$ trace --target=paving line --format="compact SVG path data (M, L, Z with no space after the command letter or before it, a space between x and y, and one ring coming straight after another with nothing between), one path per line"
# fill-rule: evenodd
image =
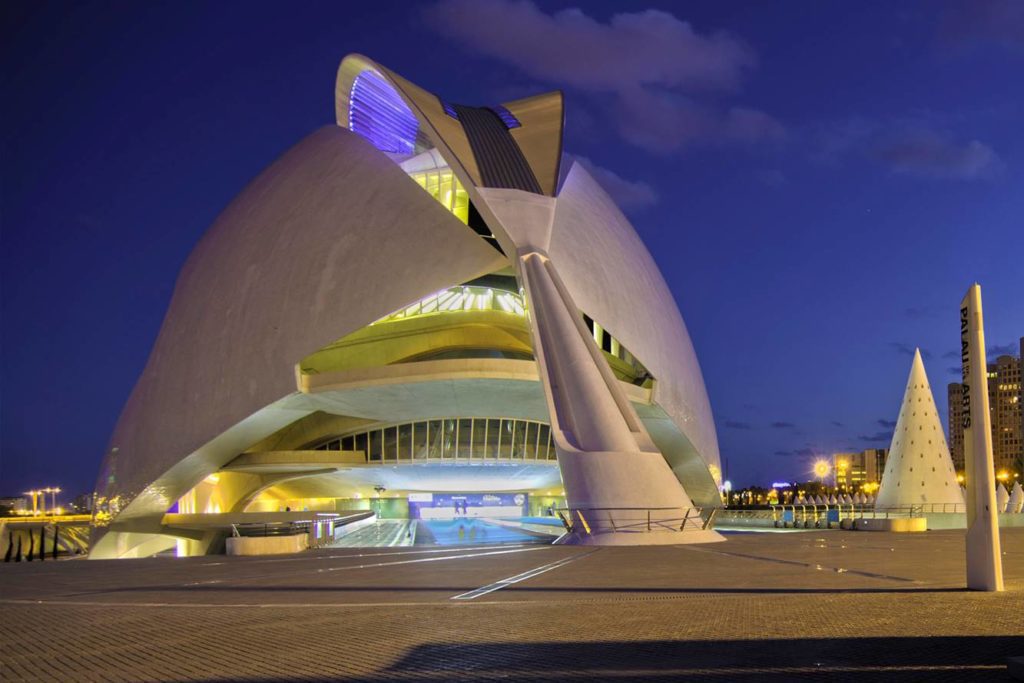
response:
M327 560L400 555L432 554L447 553L474 550L500 549L519 548L540 545L520 543L516 544L499 544L468 546L451 546L439 548L412 550L390 550L386 548L381 548L382 552L356 552L348 554L336 554L317 556L311 556L280 558L261 560L254 560L246 558L243 566L289 562L323 561ZM348 547L355 552L360 549L356 547ZM334 550L341 550L343 547L335 547ZM366 550L372 550L374 547L367 547ZM548 543L542 547L548 547Z
M714 550L685 545L676 547L694 552L701 552L745 559L749 559L780 564L799 566L820 571L825 570L841 574L846 573L855 575L901 582L918 584L922 581L910 578L888 575L860 570L853 570L840 567L833 567L793 560L742 553Z
M450 600L471 600L518 583L563 566L594 553L600 549L596 549L582 554L563 559L528 570L515 576L506 578L468 592L451 597Z
M207 581L196 581L179 585L186 588L196 588L212 584L222 583L226 591L233 587L271 579L292 579L306 575L315 575L339 571L344 571L453 560L536 551L551 548L547 545L533 545L518 548L494 550L482 552L468 552L464 549L453 548L445 552L454 553L439 557L432 557L344 566L309 569L283 575L276 572L272 574L260 574ZM71 596L84 595L98 595L122 592L122 589L103 589L72 593ZM167 589L165 584L151 586L145 585L131 587L135 592L158 592ZM276 590L288 590L289 584L279 585ZM301 586L295 586L295 590L302 590ZM0 605L8 601L0 599Z
M457 559L463 559L525 552L546 549L550 546L537 546L515 549L467 553L438 557L419 558L410 560L402 560L359 565L351 565L340 567L331 567L316 570L316 573L321 573L359 569L374 568L419 563L434 562Z

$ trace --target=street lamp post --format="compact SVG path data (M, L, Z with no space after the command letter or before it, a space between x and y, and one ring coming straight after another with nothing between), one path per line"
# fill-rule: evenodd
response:
M35 516L38 514L38 496L43 492L36 490L30 490L24 494L32 497L32 515ZM45 499L44 501L44 507L45 505Z

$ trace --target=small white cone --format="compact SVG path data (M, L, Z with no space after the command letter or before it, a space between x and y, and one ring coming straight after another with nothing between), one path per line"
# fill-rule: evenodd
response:
M1008 503L1007 512L1016 513L1021 513L1024 508L1024 488L1019 481L1014 484Z
M927 504L962 504L952 462L919 350L915 350L913 361L875 505L883 508Z
M1005 513L1010 499L1010 494L1002 484L996 483L996 509L997 513Z

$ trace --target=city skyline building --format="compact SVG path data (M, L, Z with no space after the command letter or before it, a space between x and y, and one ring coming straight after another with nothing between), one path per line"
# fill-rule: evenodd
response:
M563 105L560 91L488 107L471 107L444 100L361 55L349 55L340 63L335 90L336 121L298 143L251 182L202 237L182 269L152 354L116 426L98 478L93 558L140 557L172 549L185 556L214 552L224 543L224 519L243 513L302 514L373 506L377 512L413 518L427 507L458 514L536 514L565 506L569 542L588 544L672 543L721 540L706 524L711 508L719 506L720 459L714 423L697 356L672 295L634 228L584 167L562 156Z
M1024 370L1024 336L1019 339L1020 351L1016 357L1008 354L998 356L993 363L987 363L987 378L992 432L993 454L997 478L1011 486L1013 481L1021 479L1024 475L1024 414L1022 408L1024 397L1022 374ZM949 443L951 454L956 470L962 474L964 467L962 384L955 382L947 385Z
M835 484L837 488L851 492L863 491L866 485L870 490L879 484L884 471L888 449L867 449L859 452L837 453L833 455L833 471Z

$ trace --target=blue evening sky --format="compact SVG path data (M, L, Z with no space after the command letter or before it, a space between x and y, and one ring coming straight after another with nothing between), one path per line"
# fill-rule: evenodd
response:
M937 402L943 407L958 340L957 304L970 282L982 282L989 347L1015 351L1024 320L1024 2L536 2L500 0L443 0L429 3L207 2L4 3L2 7L0 322L0 495L52 484L74 492L90 490L109 435L157 334L178 270L206 227L251 178L302 137L333 120L333 85L338 62L348 52L362 52L451 101L483 105L561 87L567 95L567 151L583 159L627 211L674 292L701 361L729 477L737 486L806 476L817 453L887 446L915 345L922 348Z

